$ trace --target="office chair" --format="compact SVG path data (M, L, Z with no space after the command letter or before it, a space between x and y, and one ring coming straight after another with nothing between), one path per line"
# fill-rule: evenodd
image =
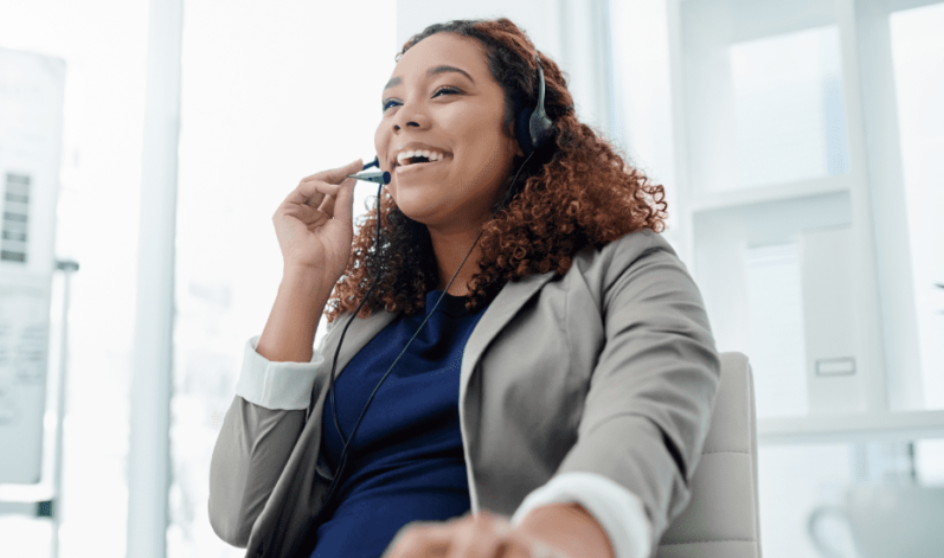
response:
M706 443L692 481L691 499L687 508L673 521L660 540L656 554L657 558L761 558L757 478L756 419L752 376L747 357L743 353L727 352L721 354L721 381Z

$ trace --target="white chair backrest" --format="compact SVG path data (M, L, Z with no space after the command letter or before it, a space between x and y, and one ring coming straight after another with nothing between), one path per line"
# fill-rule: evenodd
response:
M721 353L721 382L707 439L692 481L691 499L688 506L671 524L660 541L656 553L657 558L761 558L757 479L756 416L751 370L746 355L735 352Z

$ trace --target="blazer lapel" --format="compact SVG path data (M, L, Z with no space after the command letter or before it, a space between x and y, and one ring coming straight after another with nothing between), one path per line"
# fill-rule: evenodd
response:
M495 297L470 335L464 351L460 372L460 387L459 400L461 409L465 400L468 383L475 368L484 351L493 339L535 293L555 275L556 271L550 271L543 274L527 276L519 281L507 283Z

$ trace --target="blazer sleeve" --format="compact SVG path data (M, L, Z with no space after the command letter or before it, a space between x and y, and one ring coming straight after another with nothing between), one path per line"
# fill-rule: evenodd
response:
M240 548L247 546L253 524L262 511L285 466L306 423L306 416L317 368L324 360L322 351L327 333L333 328L331 323L309 363L269 361L256 352L259 335L252 338L246 343L243 362L233 401L225 416L211 459L208 509L211 526L218 536L227 543ZM310 420L322 419L313 415Z
M651 233L643 250L617 248L604 274L601 310L606 340L593 371L578 429L578 440L565 457L556 473L589 472L607 477L641 499L652 529L652 540L658 542L670 522L685 508L690 496L690 483L706 437L720 378L720 363L704 305L697 287L667 243Z

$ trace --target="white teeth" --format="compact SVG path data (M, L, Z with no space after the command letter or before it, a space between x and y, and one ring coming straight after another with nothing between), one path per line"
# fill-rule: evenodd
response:
M405 161L414 157L419 156L427 158L430 162L444 159L445 155L440 152L429 150L404 150L397 155L397 161L399 165L406 165Z

